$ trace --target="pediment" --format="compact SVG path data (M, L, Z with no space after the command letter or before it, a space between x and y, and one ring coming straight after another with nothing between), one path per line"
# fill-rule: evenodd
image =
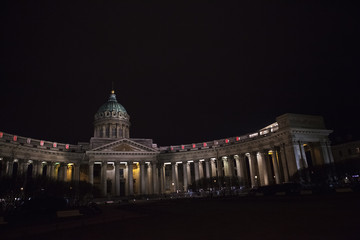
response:
M138 150L136 149L132 146L128 144L123 143L121 144L116 146L111 149L113 151L118 151L125 152L134 151Z
M128 139L120 139L122 140L115 141L96 148L91 150L93 151L100 152L158 152L154 149L146 146L130 140Z

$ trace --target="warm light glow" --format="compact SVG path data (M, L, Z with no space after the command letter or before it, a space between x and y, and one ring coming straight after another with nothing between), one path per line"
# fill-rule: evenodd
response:
M184 151L185 146L183 145L181 145L181 149L183 149Z
M225 143L229 143L229 139L227 139L226 138Z
M40 146L43 146L44 145L44 141L42 139L40 142Z
M65 147L67 149L69 149L69 144L66 144Z
M17 136L15 134L13 137L13 141L17 141Z
M204 147L207 147L207 143L205 141L203 144Z
M170 165L171 163L172 162L168 162L164 163L164 165Z
M236 137L236 141L239 141L240 139L240 137Z
M54 149L55 148L57 147L57 143L55 141L53 144Z
M192 144L192 148L195 148L196 146L196 144Z
M250 134L249 137L252 138L258 136L258 133L252 133L254 134Z
M0 132L0 138L3 138L3 132Z

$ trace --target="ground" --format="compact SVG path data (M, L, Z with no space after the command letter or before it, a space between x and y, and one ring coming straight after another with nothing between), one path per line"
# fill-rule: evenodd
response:
M152 201L132 201L128 204L121 204L101 205L102 213L96 216L62 220L58 222L27 226L17 227L8 226L2 229L2 239L121 239L226 239L230 238L245 239L347 239L359 236L358 229L358 220L360 212L360 193L339 193L330 195L290 196L277 196L267 197L262 196L207 199L176 199Z

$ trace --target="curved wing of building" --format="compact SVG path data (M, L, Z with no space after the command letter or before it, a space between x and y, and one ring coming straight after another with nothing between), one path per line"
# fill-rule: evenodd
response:
M88 181L101 189L103 195L120 196L158 194L188 191L189 186L202 179L217 179L223 177L234 179L242 186L254 187L275 184L292 181L309 181L309 176L293 177L310 166L323 165L333 163L333 159L328 137L332 131L325 128L324 121L321 116L294 114L287 113L276 118L275 122L257 131L244 135L198 143L191 143L182 145L158 147L151 139L138 139L130 138L130 117L125 109L117 100L113 90L107 102L102 105L94 116L94 134L89 143L82 143L75 145L46 141L0 132L0 175L15 176L25 174L29 176L44 175L56 179L66 181L76 181L83 180Z

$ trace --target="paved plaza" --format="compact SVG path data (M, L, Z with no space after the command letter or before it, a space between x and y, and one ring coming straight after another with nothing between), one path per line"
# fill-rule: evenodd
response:
M255 197L242 197L203 199L172 199L152 201L137 201L126 204L99 205L103 212L96 216L68 219L51 223L33 224L26 226L8 226L2 229L2 239L227 239L231 238L242 239L347 239L357 237L358 233L360 208L359 204L360 194L356 193L343 193L331 195L289 196Z

